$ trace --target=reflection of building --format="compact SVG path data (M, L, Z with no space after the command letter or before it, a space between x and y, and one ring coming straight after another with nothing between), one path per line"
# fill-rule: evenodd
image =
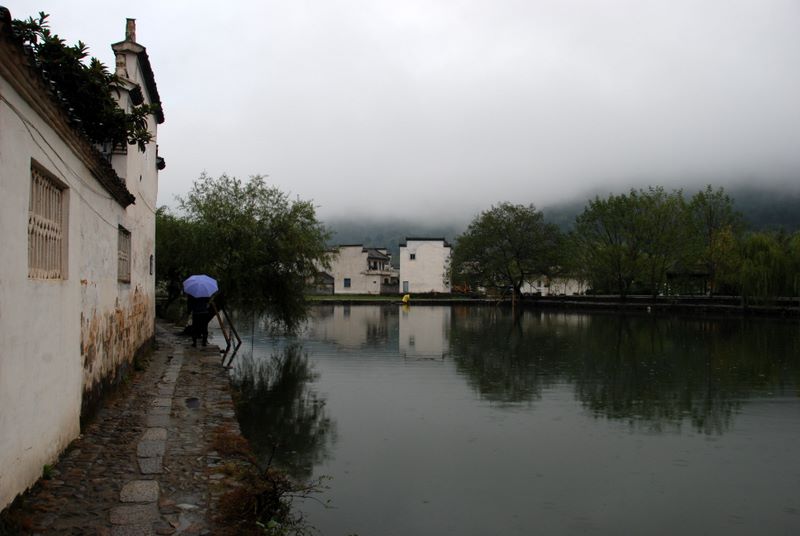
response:
M449 351L449 341L451 310L450 306L413 306L403 308L400 313L399 320L399 347L400 353L410 357L444 357Z
M451 291L449 272L449 268L451 253L451 246L442 238L407 238L405 243L401 244L399 252L400 260L400 285L399 292L404 293L447 293Z
M352 306L346 305L318 306L311 308L313 320L310 325L310 334L313 338L334 343L345 348L356 348L373 345L387 345L396 326L397 306Z
M152 139L141 152L136 145L99 149L76 127L78 122L12 32L10 14L4 8L0 10L0 212L3 253L0 262L0 348L0 509L33 483L41 473L80 432L80 416L107 388L118 381L137 353L152 344L155 324L154 243L158 171L164 163L157 155L156 130L164 116L159 112L144 119ZM122 110L136 105L161 103L146 50L136 42L134 20L128 20L125 41L111 45L116 57L117 86L112 94Z
M343 245L338 247L331 260L330 275L333 279L333 294L368 294L375 295L380 294L397 293L398 272L391 266L391 256L386 248L369 248L359 245Z

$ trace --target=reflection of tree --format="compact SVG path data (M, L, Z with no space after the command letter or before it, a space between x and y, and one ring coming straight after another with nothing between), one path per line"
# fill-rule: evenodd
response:
M721 433L730 428L732 415L746 399L770 392L786 392L800 384L800 341L795 332L779 322L733 319L688 319L645 316L540 314L526 311L515 324L513 315L497 311L453 308L452 353L458 369L481 395L492 401L511 403L530 401L539 398L542 388L560 382L573 382L578 400L597 417L624 420L656 430L689 422L700 432Z
M307 385L316 377L310 367L307 356L299 345L289 345L271 356L268 360L243 359L233 380L235 391L238 418L242 432L250 443L260 461L265 464L274 454L274 461L298 479L310 479L314 466L326 458L329 443L335 440L335 424L326 414L324 403Z
M722 433L730 427L732 415L746 399L774 390L784 391L791 381L790 370L797 374L796 340L784 326L750 320L730 319L704 320L676 318L631 317L609 316L595 318L583 335L580 355L570 356L569 377L575 383L578 398L597 415L643 423L655 429L688 421L698 430L708 433Z
M541 388L552 382L552 376L546 365L547 356L557 354L559 350L556 346L562 341L549 330L526 329L531 327L529 315L525 314L516 320L509 310L454 306L450 332L451 349L458 371L465 376L472 387L483 397L491 401L503 403L513 403L531 401L540 398Z

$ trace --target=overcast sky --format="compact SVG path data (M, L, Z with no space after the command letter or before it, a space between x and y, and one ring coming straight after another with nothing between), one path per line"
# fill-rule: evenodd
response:
M109 44L124 39L125 17L137 18L137 41L148 49L167 119L158 131L158 144L168 166L160 175L159 204L173 204L203 171L215 176L225 172L242 178L261 173L294 197L313 200L323 218L357 213L468 218L493 203L506 200L542 206L592 191L631 185L800 181L800 0L409 0L159 1L0 0L19 19L42 10L51 14L51 29L71 43L81 38L108 67L115 65Z

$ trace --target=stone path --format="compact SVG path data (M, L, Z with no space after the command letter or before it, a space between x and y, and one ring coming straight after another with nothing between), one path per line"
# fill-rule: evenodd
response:
M172 326L157 325L157 347L145 371L134 374L130 383L106 401L79 438L67 450L53 470L53 479L40 481L15 507L15 517L23 520L28 534L38 535L61 534L117 536L138 535L213 534L216 498L235 485L221 470L223 463L213 448L213 435L221 426L239 434L227 379L217 346L193 349L187 341L171 332Z

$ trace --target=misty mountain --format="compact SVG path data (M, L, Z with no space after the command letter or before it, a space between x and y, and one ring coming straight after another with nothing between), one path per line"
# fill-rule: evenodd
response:
M760 188L749 186L735 187L727 191L735 201L734 205L743 215L750 229L755 230L774 230L783 229L790 232L800 230L800 188L796 186L778 190Z
M789 232L800 230L800 187L792 186L768 188L763 188L747 185L725 187L726 192L734 201L734 206L743 216L749 230L774 230L783 229ZM573 226L576 218L583 210L593 196L583 200L574 200L542 207L546 220L557 225L564 231L569 231ZM683 189L687 201L699 190L695 187L688 187ZM628 190L620 190L620 194ZM601 198L608 194L601 194Z
M398 259L399 245L408 237L443 237L451 243L465 230L466 225L453 223L434 223L417 220L390 219L366 216L358 218L332 218L324 223L333 233L328 245L359 244L371 247L386 247L392 255L396 265ZM785 229L790 232L800 230L800 187L792 187L767 189L749 186L726 187L726 191L734 200L734 207L743 214L749 229L756 230ZM556 224L565 232L573 227L576 216L582 212L588 202L588 198L540 207L547 221ZM696 192L698 188L684 188L687 201Z

